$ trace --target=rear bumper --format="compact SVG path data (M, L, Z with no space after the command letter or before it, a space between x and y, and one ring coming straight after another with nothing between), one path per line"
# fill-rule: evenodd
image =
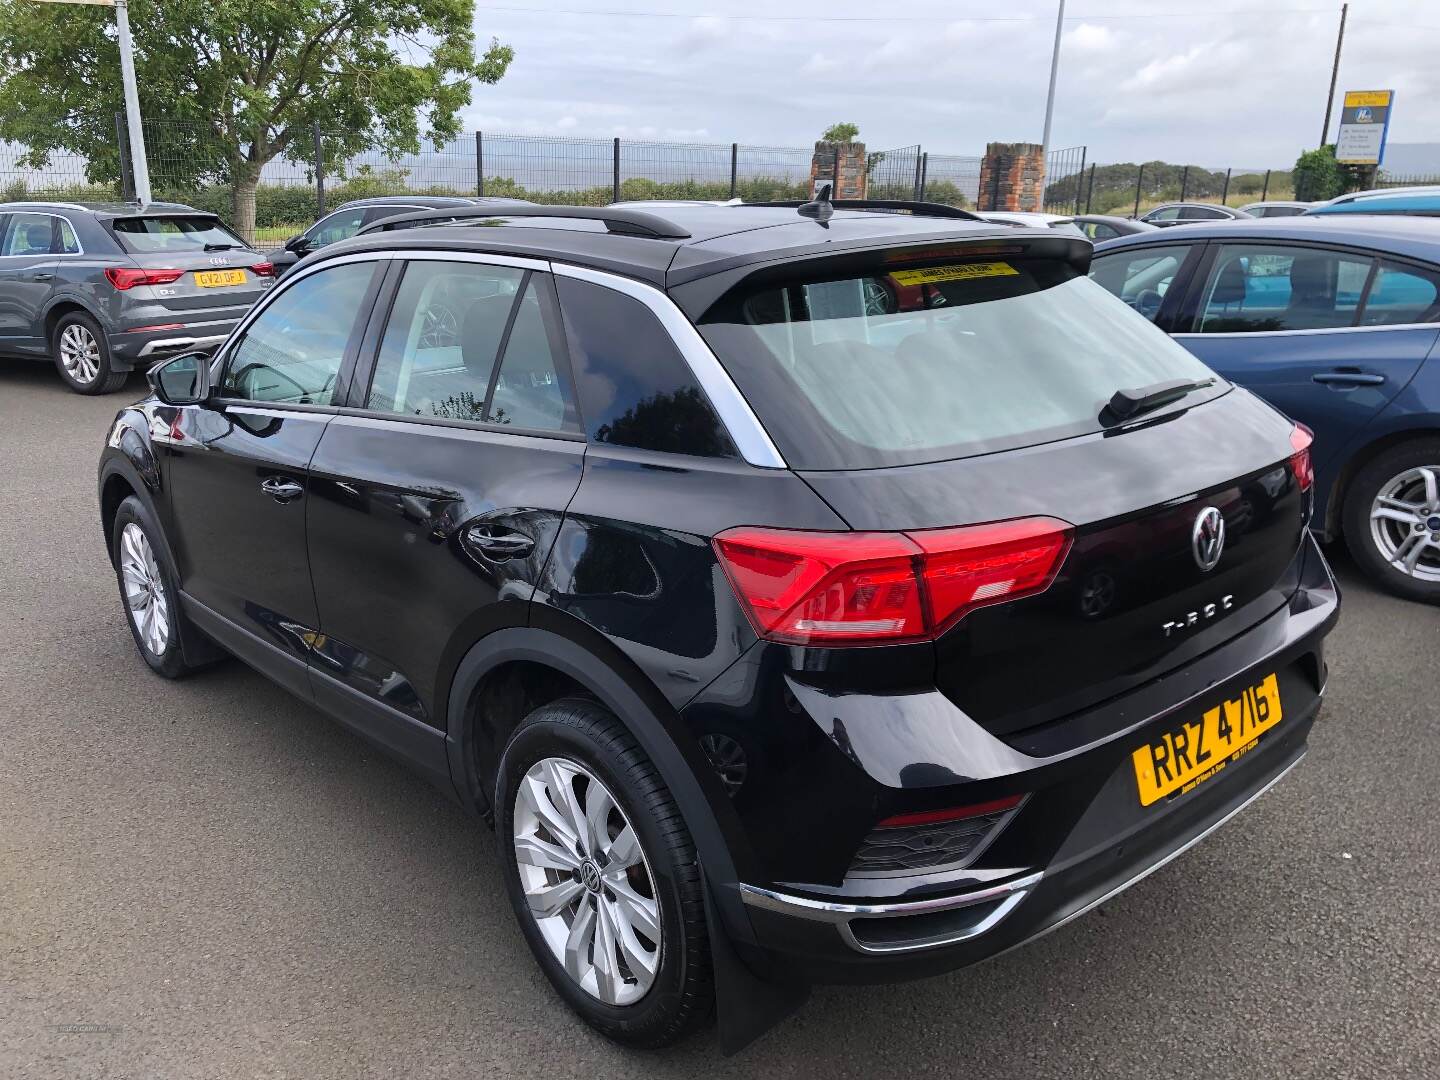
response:
M1051 757L1005 757L1004 767L973 788L976 802L1001 790L1033 792L1025 807L976 864L953 873L834 885L751 881L734 885L749 924L735 929L737 944L748 946L757 971L806 982L887 982L926 976L967 966L1029 941L1081 915L1182 854L1266 792L1302 758L1322 700L1325 678L1323 641L1339 615L1339 592L1314 540L1307 538L1300 585L1286 607L1211 657L1205 690L1109 739ZM1132 751L1275 672L1282 688L1284 719L1201 784L1146 807L1139 805Z
M233 318L225 320L152 324L162 328L153 328L144 325L112 331L108 336L113 366L118 370L130 370L138 366L149 366L168 356L195 350L212 351L224 342L239 320Z

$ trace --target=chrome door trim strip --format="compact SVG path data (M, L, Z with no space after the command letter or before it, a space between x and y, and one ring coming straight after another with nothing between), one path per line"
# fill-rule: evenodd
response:
M655 314L685 359L697 381L709 399L746 462L757 467L779 469L787 468L785 460L731 377L691 322L663 290L631 278L559 262L551 264L555 274L585 281L626 294L642 302Z

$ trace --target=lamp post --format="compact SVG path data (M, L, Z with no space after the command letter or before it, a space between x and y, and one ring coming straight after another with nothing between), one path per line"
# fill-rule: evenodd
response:
M41 3L59 3L115 7L123 89L135 193L140 205L146 205L152 200L133 58L133 47L128 18L128 0L32 0Z

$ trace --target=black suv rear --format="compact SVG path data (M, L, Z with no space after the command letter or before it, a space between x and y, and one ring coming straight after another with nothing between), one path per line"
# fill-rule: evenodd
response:
M995 226L943 208L903 212L796 207L537 208L357 237L306 261L251 313L210 363L183 356L152 374L157 395L119 414L100 464L102 516L136 641L148 664L174 677L229 651L414 765L497 828L510 899L534 953L559 992L597 1029L633 1045L659 1045L684 1035L717 1001L723 1044L736 1047L795 1004L809 982L905 979L972 963L1055 928L1167 862L1257 797L1300 759L1326 682L1322 642L1339 612L1335 583L1309 532L1309 435L1244 390L1230 386L1086 277L1090 244L1049 230Z

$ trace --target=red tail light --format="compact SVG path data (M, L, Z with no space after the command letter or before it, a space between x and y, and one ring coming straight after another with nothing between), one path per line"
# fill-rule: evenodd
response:
M268 261L264 261L251 265L249 268L251 272L257 276L264 277L271 277L275 276L275 267L273 263Z
M1297 481L1299 489L1303 492L1310 490L1313 484L1314 476L1311 448L1314 439L1313 432L1307 426L1297 423L1291 433L1290 440L1294 452L1290 459L1290 468Z
M1042 592L1051 584L1068 550L1072 526L1053 518L1031 518L986 525L898 533L862 532L809 532L743 527L722 532L713 542L720 562L760 636L777 642L831 646L928 640L945 631L973 609Z
M104 270L105 276L116 290L125 291L133 287L143 285L162 285L172 283L182 276L184 270L169 268L155 269L132 267L111 267Z

